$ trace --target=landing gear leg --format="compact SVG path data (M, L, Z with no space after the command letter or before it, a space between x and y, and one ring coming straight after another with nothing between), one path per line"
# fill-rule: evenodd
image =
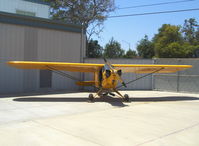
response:
M114 90L124 101L125 102L129 102L130 101L129 98L128 94L126 94L123 96L118 90L114 89Z
M95 95L91 94L89 94L89 98L88 96L90 102L94 102L94 100L98 95L100 98L102 90L101 88Z

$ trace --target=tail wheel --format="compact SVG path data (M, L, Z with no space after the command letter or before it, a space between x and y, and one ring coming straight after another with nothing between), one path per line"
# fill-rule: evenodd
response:
M89 101L92 102L94 101L94 95L93 94L89 94Z
M125 102L129 102L130 101L129 96L130 95L126 94L124 96L124 100Z

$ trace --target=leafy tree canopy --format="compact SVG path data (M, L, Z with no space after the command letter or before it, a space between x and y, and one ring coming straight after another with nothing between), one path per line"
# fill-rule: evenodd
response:
M138 55L143 58L152 58L154 55L154 47L153 43L149 40L147 35L145 35L144 38L139 41L137 47Z
M114 58L123 57L125 52L121 47L121 44L117 41L113 39L115 38L111 38L111 39L105 46L104 52L104 56L108 58Z
M180 26L178 26L167 24L163 24L161 28L159 28L158 32L159 33L155 35L154 40L155 43L159 43L163 46L168 44L171 43L175 42L179 42L179 43L183 41L182 35L180 31Z
M157 57L164 58L189 58L194 56L194 53L198 46L197 47L197 43L194 43L196 39L195 29L191 29L193 28L189 25L195 24L193 25L197 25L197 23L191 19L190 18L190 22L189 22L185 20L185 23L183 28L181 32L180 28L182 27L168 24L161 25L163 26L159 29L158 35L157 33L153 39L153 40L155 52L155 56ZM191 34L193 34L188 31L188 28L192 33L193 31L194 35L189 35ZM182 33L182 32L184 32L184 37Z
M183 49L182 45L183 41L182 35L180 31L180 26L178 26L167 24L163 24L161 28L159 30L158 34L156 34L153 40L154 44L155 54L156 57L161 57L165 58L166 57L170 58L174 57L181 57L183 53Z
M164 24L158 29L158 33L153 37L152 41L148 40L148 38L145 34L145 37L139 41L138 45L137 46L138 55L143 58L152 58L153 56L161 58L187 58L194 57L194 55L197 49L199 49L199 26L197 22L194 18L190 18L190 19L185 20L183 27L169 24Z
M183 36L185 41L191 44L192 45L199 45L199 26L196 20L197 19L191 18L189 19L187 21L187 18L184 22L184 24L182 30Z
M52 18L57 20L61 20L68 23L79 24L83 25L84 29L87 33L89 39L92 34L97 34L102 31L101 27L104 21L107 17L109 13L110 12L114 10L115 8L114 0L43 0L51 3L51 12ZM89 30L87 29L90 28Z
M97 40L93 40L91 39L88 43L88 49L86 51L86 56L90 58L97 58L102 57L103 49L100 45L99 45Z
M137 56L137 52L133 50L129 49L124 56L124 58L136 58Z

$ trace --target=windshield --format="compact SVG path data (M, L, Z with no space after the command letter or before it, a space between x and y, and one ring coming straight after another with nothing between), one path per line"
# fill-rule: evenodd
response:
M106 64L104 66L104 70L111 70L110 66Z

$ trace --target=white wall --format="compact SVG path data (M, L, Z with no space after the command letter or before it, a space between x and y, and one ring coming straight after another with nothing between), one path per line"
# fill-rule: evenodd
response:
M0 0L0 11L12 13L16 13L16 10L26 11L28 12L32 12L36 14L36 17L49 18L49 8L51 8L47 5L46 5L35 3L30 2L21 0Z

